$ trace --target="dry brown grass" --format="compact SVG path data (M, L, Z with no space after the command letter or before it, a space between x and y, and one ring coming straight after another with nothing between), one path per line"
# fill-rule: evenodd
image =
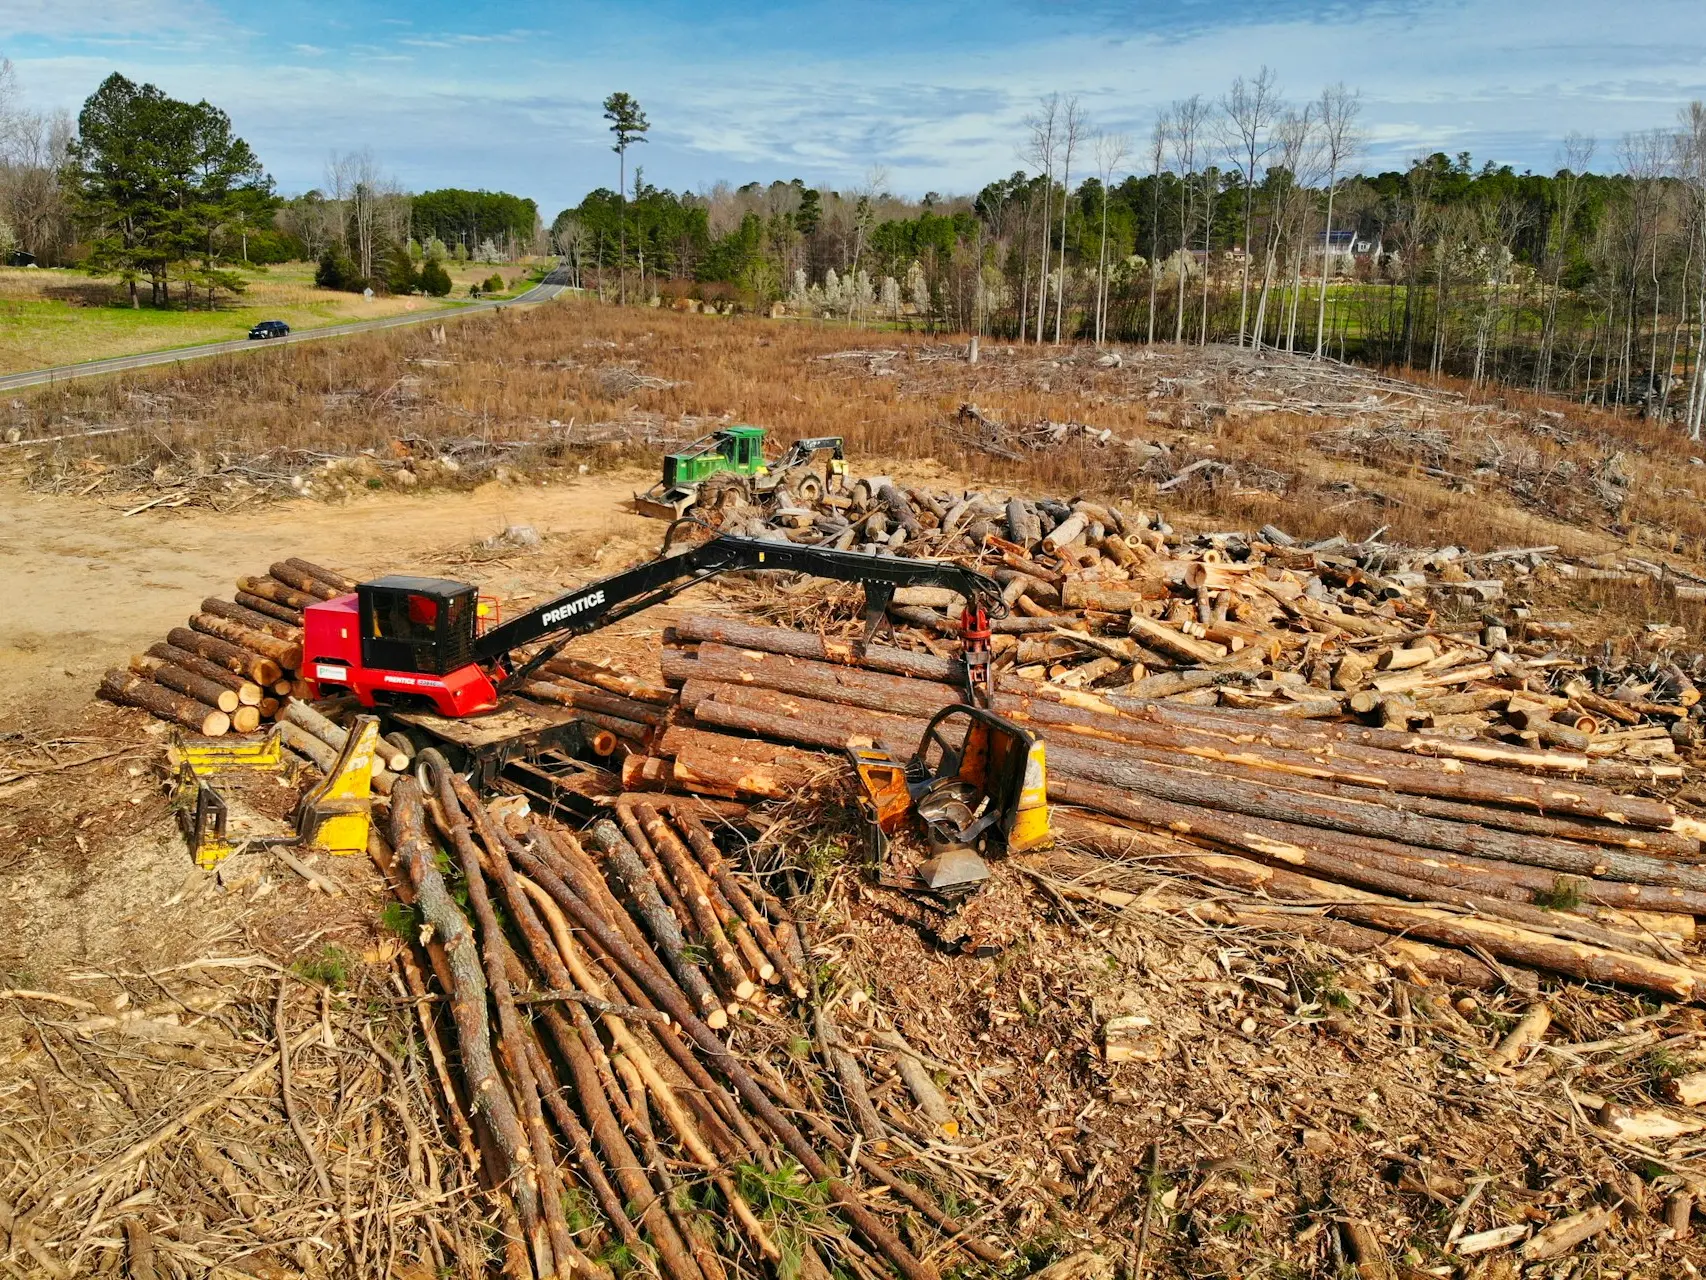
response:
M1444 478L1424 472L1428 460L1385 445L1348 458L1311 446L1311 438L1357 420L1287 412L1225 414L1211 404L1227 392L1210 375L1199 399L1157 385L1157 371L1188 369L1196 355L1164 348L1130 353L1122 368L1099 367L1084 348L990 349L975 367L938 341L840 327L616 308L570 301L458 321L439 345L425 329L403 330L40 390L15 403L9 422L33 438L122 424L132 429L36 452L33 473L65 484L117 463L139 476L212 468L283 450L299 461L371 450L382 465L406 454L429 456L449 442L528 445L507 458L524 466L599 465L624 450L590 443L632 429L652 442L625 452L650 458L660 437L697 434L706 419L758 422L780 442L800 435L843 434L857 467L935 464L954 473L1036 492L1097 494L1228 528L1275 522L1298 536L1364 535L1385 526L1389 538L1416 544L1456 543L1475 548L1556 543L1586 553L1635 539L1670 554L1699 559L1706 536L1706 468L1694 467L1673 433L1559 401L1512 394L1502 401L1534 429L1495 428L1473 403L1429 414L1421 424L1444 439L1452 457ZM967 400L1004 421L1076 420L1111 429L1117 437L1166 445L1170 453L1145 470L1142 455L1120 448L1062 447L1010 461L970 449L948 430L955 410ZM1228 477L1156 496L1152 481L1198 457L1213 457L1278 476L1267 489ZM1606 509L1581 482L1613 452L1632 482L1621 508ZM1522 460L1502 472L1466 475L1490 449ZM893 361L818 359L851 348L898 351ZM661 389L635 388L614 374L626 368L674 383ZM384 465L368 483L388 484Z

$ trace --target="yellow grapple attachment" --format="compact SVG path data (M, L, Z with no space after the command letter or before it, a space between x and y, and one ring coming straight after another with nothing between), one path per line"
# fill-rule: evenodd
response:
M366 854L371 814L371 782L379 725L376 717L360 716L351 724L346 744L332 773L304 797L298 815L298 832L302 843L338 855Z

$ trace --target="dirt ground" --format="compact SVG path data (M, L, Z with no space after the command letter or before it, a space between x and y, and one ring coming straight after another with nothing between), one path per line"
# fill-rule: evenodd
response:
M625 472L585 477L549 487L491 483L471 492L385 493L334 506L305 500L223 515L197 508L123 515L126 508L90 499L56 498L0 485L0 706L0 721L52 729L85 707L102 671L161 638L207 595L229 594L235 575L259 572L287 554L314 559L355 575L444 566L444 561L515 524L534 527L542 537L570 539L593 550L592 574L601 548L637 556L659 539L663 526L623 510L622 503L651 477ZM477 580L502 596L520 587L499 568Z

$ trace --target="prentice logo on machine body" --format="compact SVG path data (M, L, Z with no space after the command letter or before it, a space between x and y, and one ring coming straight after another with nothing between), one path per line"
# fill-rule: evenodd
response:
M541 622L548 626L554 624L592 607L603 603L605 599L605 592L601 590L571 601L557 608L545 612L542 616Z

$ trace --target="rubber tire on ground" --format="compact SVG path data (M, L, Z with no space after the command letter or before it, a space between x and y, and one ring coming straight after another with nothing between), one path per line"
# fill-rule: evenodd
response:
M712 477L701 483L694 507L702 512L728 513L736 507L752 504L752 491L746 478L732 473L726 473Z

